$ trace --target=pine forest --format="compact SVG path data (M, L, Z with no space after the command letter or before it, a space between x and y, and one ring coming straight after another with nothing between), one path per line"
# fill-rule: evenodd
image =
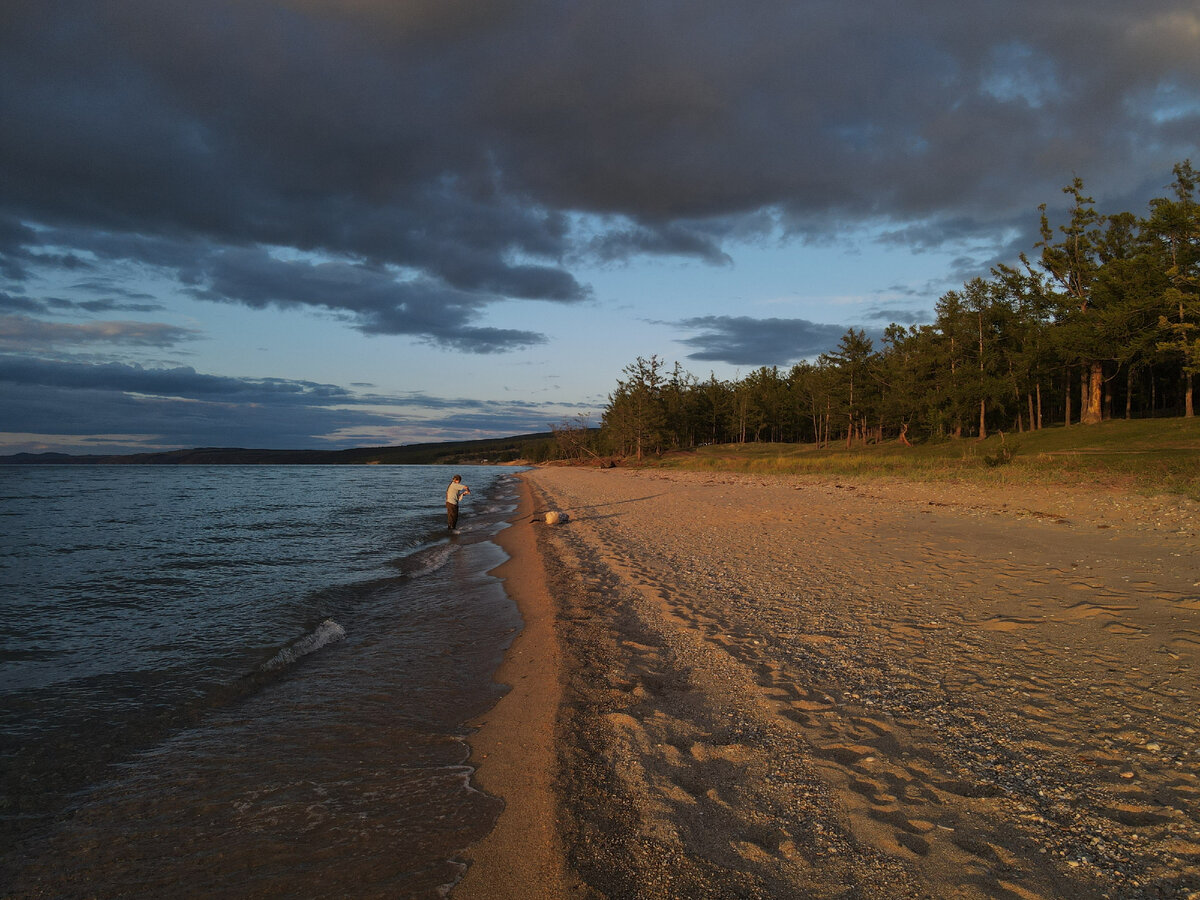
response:
M862 330L848 329L835 349L789 368L762 367L734 380L702 379L654 355L628 364L609 397L599 432L586 439L600 452L632 457L707 444L765 441L821 444L896 441L904 443L1033 430L1052 425L1085 425L1116 417L1193 416L1195 378L1200 368L1200 176L1187 161L1176 165L1168 195L1151 201L1143 218L1131 213L1101 214L1079 178L1063 189L1070 203L1063 222L1051 221L1042 204L1039 242L1014 265L999 265L938 299L932 324L908 327L892 324L874 341ZM564 426L558 436L575 433L587 430Z

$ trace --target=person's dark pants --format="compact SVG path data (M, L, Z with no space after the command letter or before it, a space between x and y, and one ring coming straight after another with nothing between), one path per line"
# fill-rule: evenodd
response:
M455 503L447 502L446 505L447 512L448 526L451 529L455 529L457 525L459 510L459 506Z

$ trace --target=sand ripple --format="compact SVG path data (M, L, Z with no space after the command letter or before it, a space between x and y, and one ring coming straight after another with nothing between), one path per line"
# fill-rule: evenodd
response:
M568 526L535 526L559 612L567 675L559 781L571 864L583 897L1200 897L1200 689L1200 574L1195 505L1068 489L1025 489L1000 496L977 488L618 470L541 469L528 475L545 508L571 512Z

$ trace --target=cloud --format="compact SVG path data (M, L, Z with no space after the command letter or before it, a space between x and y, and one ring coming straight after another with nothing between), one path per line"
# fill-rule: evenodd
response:
M932 315L926 310L916 310L900 307L876 307L861 310L860 315L863 320L910 325L914 325L932 320Z
M341 429L392 423L388 416L361 410L282 403L261 405L216 397L200 401L167 396L148 396L104 388L89 388L82 404L78 385L63 387L38 384L25 384L5 391L5 432L0 437L5 452L17 452L24 447L21 435L41 435L44 449L69 450L96 436L122 434L129 436L127 446L150 443L162 447L224 446L281 449L322 446L321 435L334 433Z
M685 345L695 349L687 355L689 359L727 363L731 365L752 366L788 365L806 358L814 357L835 347L847 330L847 326L815 323L801 319L708 316L683 320L675 325L690 330L699 330L699 334L680 340Z
M10 294L0 290L0 311L9 311L59 315L74 312L99 313L108 312L154 312L163 310L162 304L155 302L139 303L125 302L111 298L82 301L71 300L58 297L33 297Z
M0 315L0 349L20 350L24 351L55 346L102 343L140 347L169 347L184 341L195 340L201 334L195 330L159 323L120 321L110 321L75 324L52 322L16 315Z
M349 399L352 395L345 389L332 385L282 379L247 379L198 373L191 367L149 369L141 366L118 363L95 364L0 355L0 383L105 391L114 391L190 399L216 399L249 403L270 403L280 405L324 405Z
M88 445L104 445L104 452L135 452L140 449L215 446L285 449L310 447L333 448L382 443L464 439L497 434L516 434L545 431L572 409L571 404L527 403L439 397L416 392L398 395L362 394L337 385L278 378L236 378L198 372L191 367L151 368L115 363L101 364L0 355L0 388L4 397L4 423L0 438L0 453L36 451L88 452Z
M152 445L158 447L225 446L292 448L321 445L321 436L345 429L392 424L392 418L377 411L353 408L356 397L339 386L283 379L243 379L200 373L191 368L152 369L117 363L97 364L0 355L0 382L4 395L4 431L0 439L6 453L24 449L78 450L97 440L116 452ZM27 436L40 435L36 443ZM105 437L124 434L123 439Z
M472 317L497 296L463 291L423 278L399 280L393 272L378 267L336 261L320 263L278 260L261 250L236 250L215 253L191 279L196 282L193 293L200 297L241 303L250 307L279 306L311 306L348 313L364 333L412 335L440 345L478 353L497 352L541 343L545 338L533 332L471 326ZM545 272L524 272L531 284L542 281Z
M133 303L123 302L112 299L100 299L91 301L80 301L72 304L79 309L90 313L113 312L157 312L163 309L162 304L156 302L150 303Z
M47 243L74 245L91 258L108 263L152 267L178 279L184 292L201 299L256 308L314 308L342 315L350 324L367 334L407 335L429 343L475 353L502 352L541 344L545 338L537 332L480 327L471 323L487 306L510 296L570 303L585 299L589 292L572 278L542 266L524 265L491 272L476 271L473 290L460 289L438 279L403 272L395 267L336 258L323 258L291 252L288 259L264 247L225 247L173 240L169 237L48 229L43 233ZM153 311L159 306L122 300L78 301L0 294L0 307L33 312L132 310ZM494 286L507 288L506 294L484 291L482 286L491 276ZM102 289L101 282L82 285L88 292ZM141 298L134 291L127 298Z
M1165 194L1172 164L1195 154L1200 124L1200 14L1191 0L1140 2L930 0L926 3L626 0L591 5L550 0L126 0L43 0L0 5L0 338L4 428L30 434L137 435L169 445L307 446L376 433L409 438L523 431L560 418L563 406L502 404L416 394L392 396L291 379L240 379L192 370L33 358L87 348L113 353L176 347L201 335L160 322L100 321L157 313L173 296L258 309L303 309L371 335L394 336L463 353L503 353L539 346L549 339L537 330L498 327L497 307L515 300L569 306L593 297L575 271L652 255L727 267L745 242L874 240L888 248L956 253L951 281L963 280L1036 241L1037 204L1062 207L1061 186L1079 174L1103 211L1142 210L1148 198ZM788 364L835 347L845 327L802 320L711 316L678 322L691 358L744 366ZM860 321L914 321L917 315L880 298Z
M574 303L588 294L563 261L667 253L724 265L728 243L769 229L812 238L836 228L890 223L892 240L919 248L1009 233L1030 234L1043 201L1055 203L1059 186L1080 173L1096 194L1119 204L1161 189L1173 163L1193 153L1200 128L1200 17L1190 0L1106 4L934 0L917 6L885 2L796 4L790 0L764 0L753 5L618 0L597 6L530 0L476 3L215 0L133 0L109 5L87 0L7 4L0 34L0 275L20 281L34 269L88 269L102 240L147 263L196 279L206 299L344 310L354 326L484 352L524 347L540 338L478 327L484 308L511 298ZM263 248L288 248L342 266L342 273L265 261ZM300 276L362 277L346 298L306 293ZM248 263L271 271L270 293L249 282Z
M160 311L164 308L162 303L146 292L131 289L108 277L80 280L69 287L72 292L100 295L96 300L72 301L72 306L90 313L112 312L117 311L150 313Z
M17 312L44 313L47 309L47 305L41 300L19 295L15 295L0 291L0 311Z
M721 247L718 239L684 223L674 223L654 228L638 225L624 229L608 230L595 237L584 245L587 253L603 263L627 259L636 255L671 255L695 258L714 265L727 265L732 263L732 259Z

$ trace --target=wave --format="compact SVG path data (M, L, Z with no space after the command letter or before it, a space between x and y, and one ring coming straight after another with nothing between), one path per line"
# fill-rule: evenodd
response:
M310 633L291 645L282 649L270 660L262 665L262 671L272 671L292 664L301 658L320 649L329 644L337 642L345 638L345 629L332 619L327 619L322 622Z
M418 578L429 574L438 570L444 566L458 549L456 545L445 543L440 543L432 546L426 547L396 561L395 565L401 573L409 578Z

